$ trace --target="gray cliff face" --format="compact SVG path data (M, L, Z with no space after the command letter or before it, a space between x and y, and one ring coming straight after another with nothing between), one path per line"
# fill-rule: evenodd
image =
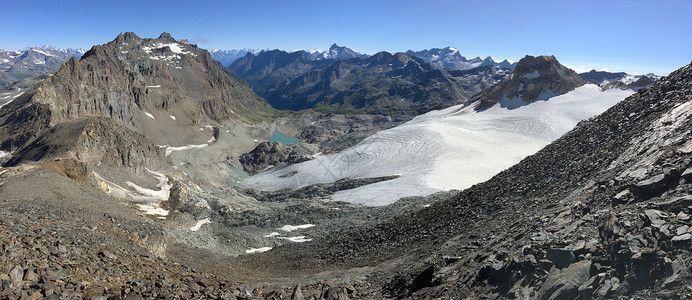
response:
M47 131L31 144L17 151L5 166L16 166L22 163L68 159L75 159L84 163L90 170L104 164L114 168L122 168L129 169L142 174L145 168L156 169L162 169L166 164L166 160L161 149L151 144L145 136L117 124L112 119L100 117L91 117L65 121Z
M319 151L316 146L302 142L286 145L276 142L270 142L266 141L259 144L250 152L241 156L239 160L247 174L253 175L271 167L297 163L309 160Z
M539 100L545 100L550 97L566 93L586 83L576 72L560 64L554 56L541 56L535 57L527 55L517 63L517 65L513 72L496 85L492 86L481 92L473 96L470 101L474 102L479 101L478 109L480 110L488 108L504 99L519 98L522 102L527 104Z

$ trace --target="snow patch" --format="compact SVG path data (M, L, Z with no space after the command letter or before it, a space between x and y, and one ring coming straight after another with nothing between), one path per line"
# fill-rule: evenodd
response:
M168 183L168 179L164 174L150 170L147 168L145 169L160 181L157 185L159 191L155 190L143 188L131 182L126 182L126 184L135 189L135 192L129 190L105 179L94 171L91 171L101 186L101 184L106 189L106 193L115 197L129 202L140 203L144 203L158 208L158 204L162 201L166 201L169 199L171 186Z
M153 115L151 113L145 112L143 113L152 119L155 119Z
M169 117L174 120L176 120L176 117L172 115Z
M272 249L272 247L264 247L260 248L255 248L246 250L246 254L260 253L268 251Z
M8 152L0 150L0 159L7 157L12 155L13 152Z
M527 79L534 79L540 77L540 73L537 71L535 71L531 73L524 74L523 77Z
M2 170L4 171L0 171L0 175L4 174L4 173L8 171L6 170Z
M159 207L155 204L137 204L138 208L145 214L150 215L163 216L167 216L169 213L169 211Z
M32 51L42 54L46 56L56 56L52 54L38 48L31 48Z
M313 224L305 224L301 225L285 225L282 227L277 229L288 232L291 232L296 230L310 228L316 226Z
M200 220L192 227L189 230L193 232L198 231L201 227L201 226L205 224L212 223L212 222L209 218L205 218L205 219Z
M311 238L307 238L304 236L296 236L294 237L278 237L279 239L283 239L288 240L292 242L300 243L303 242L308 242L313 240Z
M160 49L165 47L169 47L170 50L175 53L180 54L190 54L194 56L196 56L196 54L190 52L183 49L180 44L176 43L156 43L149 46L142 47L142 50L149 54L151 53L153 49Z
M149 88L159 88L162 86L160 85L150 85L145 87Z
M208 147L208 144L202 144L198 145L189 145L177 147L169 147L171 146L166 147L166 149L165 156L169 156L172 152L179 151L183 151L191 149L198 149Z
M273 232L264 236L265 237L269 238L271 237L275 237L280 235L281 234L277 232Z

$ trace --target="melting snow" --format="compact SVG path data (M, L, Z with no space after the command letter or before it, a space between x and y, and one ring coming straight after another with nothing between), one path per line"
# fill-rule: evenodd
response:
M169 147L171 146L166 147L166 150L165 155L168 156L173 152L176 151L182 151L191 149L195 149L204 148L208 146L208 144L201 144L199 145L191 145L176 147Z
M270 250L273 248L271 247L263 247L261 248L255 248L246 250L246 254L259 253L265 252Z
M190 228L190 231L194 231L192 232L198 231L201 227L202 225L207 224L213 222L208 218L204 218L206 219L199 220L194 226Z
M137 204L137 205L141 211L148 215L167 216L169 213L169 211L159 207L157 205L153 204Z
M332 196L332 200L373 205L385 205L407 196L425 196L443 190L464 189L489 179L499 172L517 163L526 156L533 154L574 127L579 121L597 115L634 92L616 89L601 91L597 85L588 84L563 95L510 110L497 105L477 113L473 107L456 106L418 116L413 120L388 130L381 131L365 139L358 144L341 152L322 155L312 160L279 169L272 169L243 180L240 185L270 191L301 188L312 184L333 182L343 178L366 178L402 174L399 178L338 192Z
M1 159L8 156L12 155L12 152L7 152L0 150L0 159Z
M305 224L301 225L286 225L280 228L276 228L280 230L289 232L294 231L300 229L304 229L316 226L313 224Z
M142 47L143 50L147 53L151 53L152 49L158 49L166 47L169 47L172 52L179 54L190 54L194 56L196 56L196 54L190 52L183 49L180 44L176 43L157 43L150 46Z
M307 238L304 236L296 236L294 237L278 237L279 239L283 239L288 240L292 242L298 242L296 243L307 242L312 241L312 239Z
M131 182L125 182L137 191L135 193L112 182L106 180L100 175L93 171L92 172L96 179L104 184L107 189L108 194L121 199L131 202L145 203L149 207L148 210L153 210L158 208L158 203L161 201L165 201L169 199L170 191L170 186L167 178L164 174L146 169L150 173L154 175L159 181L158 185L159 191L155 190L143 188Z

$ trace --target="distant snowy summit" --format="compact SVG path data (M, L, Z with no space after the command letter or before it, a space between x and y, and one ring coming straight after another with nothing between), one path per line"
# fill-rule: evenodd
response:
M370 55L362 54L344 46L338 46L335 42L329 49L325 50L321 49L299 50L294 50L293 53L298 52L306 54L305 57L310 60L345 60L355 58L366 58ZM237 60L249 54L256 56L263 52L270 52L276 50L262 49L246 49L225 50L213 49L207 50L211 53L212 58L220 62L225 66L229 66Z
M421 58L431 63L435 67L446 70L466 70L476 68L482 66L490 65L499 68L513 69L517 64L506 59L498 62L489 56L484 59L477 57L472 59L468 59L460 54L460 53L455 47L447 47L445 48L434 48L427 50L416 51L408 50L405 54Z
M339 46L335 43L327 50L309 50L308 52L317 60L324 59L345 60L355 58L366 58L370 55L359 53L347 47L343 46Z
M645 74L631 74L623 72L612 72L591 70L591 71L579 74L579 76L587 82L596 83L604 89L614 88L627 89L632 89L636 91L640 88L645 86L661 78L662 76L651 73Z
M262 51L262 49L250 49L244 48L246 49L223 50L217 49L210 49L207 51L211 54L212 58L222 63L222 65L227 66L231 64L236 60L250 53L256 55Z
M84 49L60 48L53 47L49 45L44 46L28 47L20 51L0 49L0 89L20 80L53 72L73 56L80 57L86 52Z

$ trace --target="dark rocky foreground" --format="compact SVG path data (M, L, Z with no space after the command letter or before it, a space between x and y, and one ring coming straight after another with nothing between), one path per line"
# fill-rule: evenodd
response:
M374 225L345 230L338 235L299 245L290 245L234 262L238 267L272 265L270 270L292 270L292 274L370 267L362 278L354 281L363 283L370 294L397 298L532 298L551 299L632 297L637 298L680 298L692 292L692 266L690 221L692 180L690 131L692 110L692 66L687 66L641 91L596 118L580 123L577 128L536 154L489 180L424 209L414 210Z

